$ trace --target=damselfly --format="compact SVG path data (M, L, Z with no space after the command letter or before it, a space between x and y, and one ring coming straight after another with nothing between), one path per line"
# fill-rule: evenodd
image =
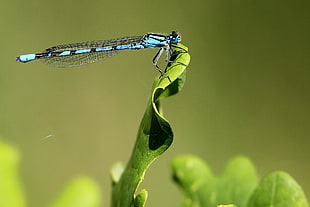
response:
M130 49L135 50L147 48L152 48L156 47L160 48L153 59L153 65L162 75L166 73L160 69L157 64L161 55L165 50L165 59L168 63L169 54L172 55L172 47L176 47L177 43L181 42L181 36L175 31L173 31L169 34L148 33L141 36L136 36L117 38L117 39L93 41L78 43L67 44L51 47L40 53L21 55L16 58L16 61L21 62L28 62L34 60L40 59L45 63L57 67L67 67L78 66L82 65L96 62L107 58L115 55L118 51Z

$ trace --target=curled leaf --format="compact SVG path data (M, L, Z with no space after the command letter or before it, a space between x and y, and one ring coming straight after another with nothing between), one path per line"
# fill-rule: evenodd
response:
M128 207L133 205L135 196L134 196L137 188L142 180L147 169L153 161L169 148L173 140L173 133L169 122L165 119L161 113L160 99L176 94L182 89L185 81L185 70L191 58L187 52L188 48L178 43L176 47L173 48L173 53L165 71L167 76L163 76L155 80L153 85L150 99L149 99L145 113L140 125L135 145L131 157L118 182L114 183L112 195L112 207Z

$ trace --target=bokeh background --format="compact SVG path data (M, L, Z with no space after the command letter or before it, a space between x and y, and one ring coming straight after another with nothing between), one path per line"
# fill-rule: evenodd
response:
M170 162L177 155L192 153L204 158L216 173L220 174L226 162L235 155L244 154L255 163L259 175L263 176L274 170L284 170L291 174L303 188L308 198L310 197L310 149L310 109L310 51L310 0L288 1L278 0L268 1L232 0L214 1L206 0L116 1L92 0L84 1L62 0L45 1L33 0L2 1L0 12L1 31L0 92L0 135L8 142L18 147L21 153L20 174L27 197L28 206L37 207L45 206L53 200L69 180L80 174L89 175L99 183L104 199L104 206L109 206L110 194L109 168L117 161L127 161L133 147L138 127L144 111L153 79L158 75L150 62L157 50L126 51L103 62L70 69L55 69L37 62L23 64L14 62L17 55L41 51L45 48L59 44L144 34L148 32L161 32L168 33L172 30L178 30L182 35L183 44L189 47L192 60L187 72L187 82L183 91L176 96L163 101L164 111L174 130L175 139L171 148L150 167L141 186L149 190L148 206L178 206L182 200L181 192L171 179Z

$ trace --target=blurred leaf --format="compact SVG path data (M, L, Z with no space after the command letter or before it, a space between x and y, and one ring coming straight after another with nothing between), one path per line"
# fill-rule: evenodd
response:
M119 163L115 163L112 167L111 170L111 174L112 184L114 184L118 182L119 181L122 174L124 170L124 165L122 163L118 162Z
M95 182L89 178L84 176L83 176L76 178L70 182L59 196L49 207L97 207L102 206L101 203L102 203L101 198L102 197L99 188Z
M210 206L215 203L216 195L215 193L216 179L212 172L210 168L204 161L197 157L192 155L182 155L184 156L179 156L173 160L172 165L173 177L175 181L179 184L184 192L184 198L183 207L202 206Z
M278 171L272 173L263 179L259 185L255 190L253 194L250 199L248 207L308 207L308 203L303 191L296 181L288 174L286 172Z
M190 57L187 52L187 48L181 44L176 45L179 47L173 47L173 53L170 60L175 62L168 63L166 70L166 74L170 77L163 76L155 79L153 86L150 99L149 99L145 113L140 125L135 145L131 157L118 182L113 183L112 204L113 207L125 207L132 206L134 202L134 195L139 184L142 182L145 172L152 162L164 152L171 145L173 138L173 133L169 122L162 116L161 111L162 111L159 100L161 99L175 94L181 90L185 81L185 73L186 65L189 65ZM114 175L112 170L112 178L116 178L120 176Z
M226 204L233 203L240 207L245 207L250 196L253 191L258 184L258 180L255 168L252 163L248 158L242 156L238 156L231 160L227 165L223 174L218 181L217 189L218 193L217 203Z
M10 145L5 143L0 140L0 207L25 207L25 197L20 183L18 174L19 156L17 149Z
M184 201L182 206L187 207L191 206L212 207L221 204L235 204L239 207L245 207L247 201L257 184L257 178L254 167L250 161L245 157L240 156L233 159L228 163L223 175L219 177L215 177L205 162L199 158L191 155L177 157L172 163L172 168L174 179L181 187L184 192Z

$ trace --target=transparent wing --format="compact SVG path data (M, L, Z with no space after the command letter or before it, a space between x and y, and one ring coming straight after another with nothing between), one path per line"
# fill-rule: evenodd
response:
M108 58L117 54L119 50L108 50L106 51L94 52L78 54L73 54L62 56L55 56L51 55L51 57L42 58L41 61L46 64L56 67L67 67L78 66L86 64L92 63ZM51 47L45 50L44 53L58 53L66 51L73 51L83 49L91 49L122 45L132 44L141 42L144 36L134 36L132 37L126 37L115 39L102 41L102 40L97 41L93 41L78 43L67 44Z
M43 58L41 60L42 62L48 65L56 67L70 67L83 65L93 63L107 58L112 56L116 55L118 51L114 51L116 50L112 51L97 52L89 53L79 54L64 56L57 57Z

